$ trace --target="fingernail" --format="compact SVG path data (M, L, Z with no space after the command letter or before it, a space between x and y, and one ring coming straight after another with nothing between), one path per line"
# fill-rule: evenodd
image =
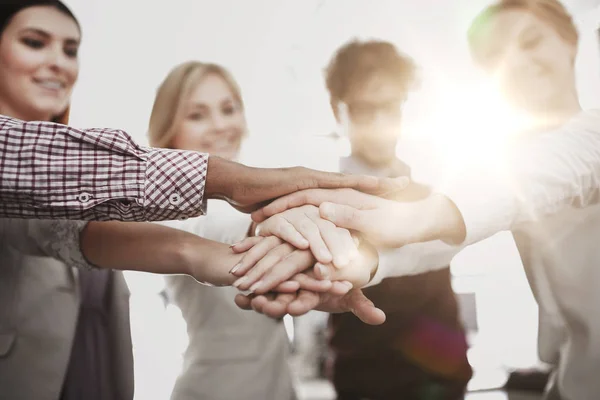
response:
M327 278L327 274L328 276L327 269L323 264L317 263L315 266L316 270L317 269L320 276L322 280L328 279Z
M238 271L241 266L241 263L239 263L235 265L229 272L230 274L234 274L237 270Z
M351 282L347 281L343 281L342 283L351 289L353 288L353 284Z
M323 214L323 216L329 219L331 219L335 217L335 210L333 204L329 203L323 203L321 206L321 210Z
M255 283L249 288L249 291L253 293L263 284L261 283L263 282L259 281Z
M243 285L248 279L248 278L244 276L235 281L233 284L234 287L239 288L239 286Z

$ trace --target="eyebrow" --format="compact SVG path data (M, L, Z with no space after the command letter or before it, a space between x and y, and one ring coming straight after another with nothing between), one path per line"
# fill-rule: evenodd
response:
M530 25L523 29L519 35L519 37L527 36L532 34L536 34L539 29L537 26L534 25Z
M208 108L211 106L210 105L206 103L195 102L191 103L190 108ZM220 99L218 102L219 105L222 105L224 103L231 103L235 104L236 100L231 97L225 97L227 98Z
M26 28L20 31L21 34L26 33L33 33L44 37L48 39L49 39L53 36L52 35L45 31L37 28ZM69 37L69 38L64 39L67 44L72 44L79 45L80 43L80 39L78 38Z

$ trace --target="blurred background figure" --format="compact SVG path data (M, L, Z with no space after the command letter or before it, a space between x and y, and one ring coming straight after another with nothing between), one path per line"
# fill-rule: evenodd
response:
M593 238L598 236L600 208L595 206L564 212L556 217L513 232L530 284L539 307L539 325L538 348L540 359L552 365L562 364L556 379L551 381L548 398L593 398L599 396L594 370L600 359L600 319L593 309L600 299L584 298L580 292L597 293L599 284L596 264L600 256ZM575 64L580 36L571 16L559 0L501 0L487 8L476 18L469 31L469 43L473 57L495 80L500 91L515 108L522 111L527 118L526 128L515 140L527 142L532 135L553 134L552 130L576 118L581 129L598 130L596 111L582 111L576 86ZM543 376L530 374L530 384L517 374L508 382L512 385L544 385Z
M332 355L330 375L340 400L378 399L462 399L472 372L467 357L467 342L459 315L458 304L451 285L450 269L446 268L425 274L384 280L380 285L366 289L365 294L388 315L386 323L380 326L367 326L351 314L335 314L330 317L330 346ZM394 177L411 175L410 167L397 157L397 146L401 135L403 105L416 83L416 66L412 59L401 53L389 42L373 40L369 41L353 40L336 50L325 72L326 85L330 96L330 103L342 134L347 135L351 150L350 156L340 159L340 172ZM425 198L430 191L424 186L413 183L414 199Z
M193 278L186 276L165 277L167 298L179 307L186 322L189 343L184 355L182 372L175 384L171 400L212 400L241 398L253 400L279 400L296 399L288 364L290 345L282 320L274 320L259 314L240 310L233 302L237 289L232 287L211 287L200 285ZM248 131L240 88L230 73L220 65L191 61L179 65L170 72L158 89L149 124L149 137L151 146L199 151L234 160L238 158L242 142ZM208 239L233 244L242 240L254 229L249 215L240 213L225 202L209 201L210 212L207 216L174 223L171 226L189 231Z

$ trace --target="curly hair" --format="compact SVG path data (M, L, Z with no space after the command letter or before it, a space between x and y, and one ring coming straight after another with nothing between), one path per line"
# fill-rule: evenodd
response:
M344 101L349 92L363 85L375 76L382 76L400 86L406 94L413 88L417 80L417 68L412 58L398 51L396 47L390 42L377 40L361 41L356 39L347 43L337 50L325 70L325 79L330 98L330 103L335 112L338 103Z

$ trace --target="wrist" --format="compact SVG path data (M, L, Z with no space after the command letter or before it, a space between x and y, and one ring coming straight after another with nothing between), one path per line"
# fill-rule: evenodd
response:
M440 240L452 244L458 244L464 242L466 235L466 227L462 215L454 202L444 195L440 194L434 194L427 199L428 203L427 207L432 218L428 218L430 223L428 228L424 235L425 241L434 240Z
M205 187L205 198L210 199L230 199L232 194L232 180L231 178L235 176L232 169L236 163L217 156L210 155L208 160Z
M404 223L398 225L398 230L396 240L398 247L407 244L425 242L435 240L440 240L451 243L460 243L464 240L465 234L465 226L460 212L451 200L445 196L440 194L433 194L425 199L416 202L406 203L401 202L397 204L393 221L401 221Z

